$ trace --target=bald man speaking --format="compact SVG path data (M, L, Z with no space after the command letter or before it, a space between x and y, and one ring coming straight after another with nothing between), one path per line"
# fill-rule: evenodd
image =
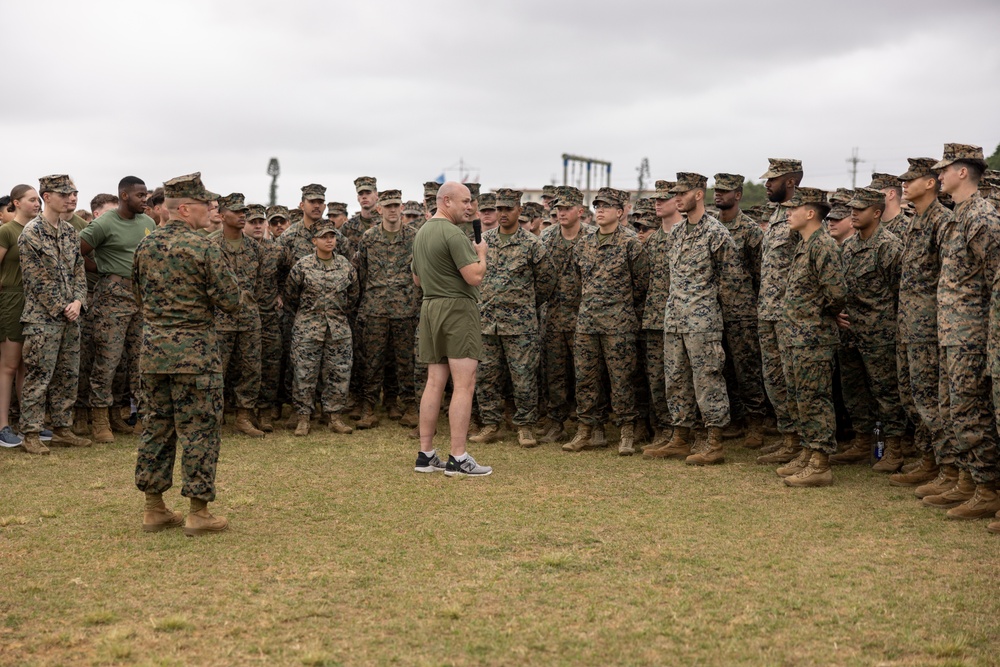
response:
M430 473L443 470L446 476L485 476L491 474L492 467L480 465L465 451L477 368L482 346L478 304L480 284L486 272L487 243L480 241L472 244L458 225L471 222L474 212L470 190L460 183L448 181L437 191L437 213L421 227L413 242L412 277L423 293L418 332L419 339L418 356L421 362L428 364L428 373L419 413L420 448L415 465L416 472ZM449 410L450 442L451 452L445 465L437 455L432 443L448 377L453 380L453 391Z

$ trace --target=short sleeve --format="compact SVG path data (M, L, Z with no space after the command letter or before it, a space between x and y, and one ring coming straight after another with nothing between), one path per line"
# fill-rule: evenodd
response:
M454 233L450 234L447 242L450 254L456 266L459 270L471 264L479 261L479 258L467 237L460 231L455 229Z

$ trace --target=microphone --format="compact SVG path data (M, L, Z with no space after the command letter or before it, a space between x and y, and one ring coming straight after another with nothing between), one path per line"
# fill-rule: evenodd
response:
M476 244L482 243L482 224L480 219L475 219L472 221L474 234Z

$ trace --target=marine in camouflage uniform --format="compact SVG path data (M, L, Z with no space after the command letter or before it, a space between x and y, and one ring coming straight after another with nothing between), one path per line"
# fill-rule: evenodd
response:
M879 191L885 196L886 208L880 225L901 240L910 220L905 210L901 208L902 189L900 178L890 174L877 172L872 174L872 181L867 187Z
M214 319L218 310L232 314L240 309L240 291L235 278L224 261L219 246L194 230L208 224L208 203L219 196L204 189L198 173L167 180L164 186L171 219L146 237L136 249L132 273L133 289L143 317L143 333L140 360L144 413L135 474L136 486L146 494L145 530L155 530L181 524L181 517L166 508L160 495L171 487L177 447L181 448L182 496L191 499L191 511L185 523L185 532L190 535L226 529L226 519L213 517L205 506L216 498L215 482L223 411L223 380Z
M483 428L471 442L488 442L497 438L503 418L503 388L508 372L513 390L514 408L513 423L518 429L519 445L526 447L536 446L537 442L530 427L538 420L539 323L536 310L547 301L554 285L554 271L544 243L519 225L522 192L501 187L495 194L501 226L483 233L488 246L486 273L481 284L479 305L482 337L482 354L477 373L476 389Z
M573 440L563 446L564 451L579 451L605 443L591 441L594 429L603 423L600 383L602 361L609 375L611 404L615 414L615 423L622 427L619 454L634 454L634 424L638 417L633 383L637 367L636 338L639 328L639 313L645 302L649 278L648 258L638 236L622 224L629 193L611 188L601 188L594 199L599 230L582 238L575 247L575 257L580 269L581 293L575 340L575 372L579 425Z
M272 238L265 238L259 241L261 289L258 302L261 324L261 374L260 391L257 399L258 417L262 430L268 432L273 429L271 418L280 418L282 401L286 396L281 394L283 364L285 363L282 336L284 325L284 312L281 306L279 272L279 265L283 251L277 240ZM272 221L287 220L288 214L287 206L274 205L267 208L264 213L269 226ZM248 220L256 215L251 208Z
M835 463L866 462L870 460L876 422L880 420L886 441L885 458L875 466L877 471L894 472L902 463L901 439L905 428L905 418L899 396L896 359L897 309L899 278L899 259L903 248L899 239L882 227L878 218L884 206L884 195L877 190L858 188L848 206L853 209L852 224L858 232L845 241L842 250L845 280L848 290L845 313L849 321L850 343L839 350L838 357L843 395L857 435L849 448L831 459Z
M54 432L51 445L90 446L90 441L77 436L70 430L78 382L80 343L79 315L86 306L87 287L78 231L70 224L60 219L60 215L69 209L70 194L76 190L67 175L41 177L39 191L45 201L45 210L25 226L17 240L25 301L20 320L24 337L22 356L26 371L20 403L20 429L24 435L22 446L31 454L45 454L49 451L39 440L47 408L50 413Z
M362 210L346 222L340 230L350 242L351 252L345 256L349 261L353 259L354 252L363 234L381 222L376 206L378 194L375 177L361 176L354 180L358 202ZM363 320L351 319L352 341L355 355L350 384L350 394L354 403L353 417L360 417L362 406L367 357L363 344ZM393 380L392 393L396 393L395 376L391 371L383 376ZM387 404L395 402L395 396L387 396Z

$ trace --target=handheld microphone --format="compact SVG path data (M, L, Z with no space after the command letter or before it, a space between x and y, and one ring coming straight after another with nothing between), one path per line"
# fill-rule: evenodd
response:
M472 221L474 234L476 244L481 243L482 239L482 224L480 219L475 219Z

